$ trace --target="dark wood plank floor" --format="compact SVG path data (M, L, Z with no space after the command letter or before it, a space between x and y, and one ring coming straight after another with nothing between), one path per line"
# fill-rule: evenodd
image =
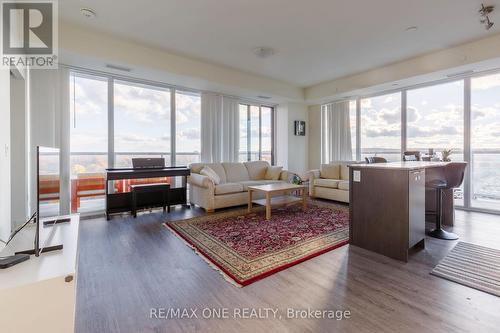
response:
M160 224L167 219L181 219L203 214L202 210L176 208L170 215L159 212L139 215L137 219L116 217L108 222L103 218L81 221L80 229L76 317L76 333L135 332L396 332L500 332L500 298L430 275L430 271L456 243L432 239L426 239L426 249L413 255L408 263L403 263L353 247L345 246L295 266L243 288L237 288L227 282L187 246ZM149 318L150 309L155 307L216 308L271 307L284 311L288 308L307 309L346 309L351 311L351 318L346 320L284 319L241 320L225 319L189 319L170 320ZM461 236L461 240L491 247L500 248L500 216L457 211L455 231Z

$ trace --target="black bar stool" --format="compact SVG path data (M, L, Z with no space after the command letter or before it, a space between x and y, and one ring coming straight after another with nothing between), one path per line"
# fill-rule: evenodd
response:
M462 184L467 163L465 162L454 162L447 164L444 168L444 179L434 179L426 182L426 188L436 189L436 228L428 233L429 236L440 239L447 240L455 240L459 238L456 234L443 230L441 222L442 220L442 204L443 190L458 188Z
M365 157L365 160L367 164L380 163L387 163L387 161L386 159L382 157L375 156L373 157Z

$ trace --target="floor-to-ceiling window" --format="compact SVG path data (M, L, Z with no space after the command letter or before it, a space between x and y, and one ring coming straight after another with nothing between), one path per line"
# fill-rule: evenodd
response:
M71 115L70 144L70 167L71 189L71 208L73 212L90 212L104 209L104 172L108 165L108 123L107 119L108 109L108 78L77 74L73 74L70 79L70 111Z
M132 157L161 157L165 158L166 165L170 165L171 141L171 118L170 101L171 95L169 89L149 86L122 81L115 81L113 86L114 94L114 137L115 167L132 167Z
M190 92L180 91L176 91L175 99L176 109L176 113L175 117L176 123L176 142L175 163L179 166L186 166L191 163L200 162L201 142L201 98L199 94Z
M273 133L272 129L273 125L273 107L263 106L240 104L239 109L239 121L240 125L239 132L239 161L246 161L265 160L272 163L273 153Z
M361 117L360 121L361 131L361 136L360 140L361 146L361 159L370 156L377 156L386 158L389 161L396 161L401 159L401 92L391 94L361 99Z
M442 155L443 150L451 150L452 153L450 159L454 161L464 161L463 151L464 145L464 82L461 80L410 90L407 91L407 150L412 151L428 152L431 148L438 157ZM463 205L463 183L461 188L455 190L455 200L457 205Z
M480 208L500 210L500 94L500 74L471 78L471 173L472 177L471 186L471 206L475 208Z
M450 157L451 161L465 161L469 162L464 182L460 188L455 190L455 203L466 209L500 211L500 140L496 137L500 137L500 73L466 75L459 79L451 79L419 86L402 89L398 92L370 97L361 96L350 104L350 116L351 136L353 143L353 158L357 149L360 153L357 157L362 160L367 156L381 156L391 161L400 160L403 147L409 151L417 150L426 155L431 148L439 159L444 149L451 149L452 153ZM360 134L358 139L356 133Z
M454 160L463 160L464 134L464 99L463 94L464 88L463 81L451 82L407 91L407 150L416 150L424 152L432 149L439 154L445 149L452 149L452 156Z

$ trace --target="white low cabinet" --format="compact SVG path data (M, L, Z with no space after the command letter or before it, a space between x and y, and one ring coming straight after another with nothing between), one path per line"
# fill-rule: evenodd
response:
M30 333L34 332L43 333L67 333L74 332L74 326L76 291L76 273L79 221L79 215L71 215L71 222L59 224L52 227L40 227L40 241L48 246L52 245L63 244L63 249L42 254L38 257L32 255L30 259L15 266L0 271L0 328L2 332ZM0 256L9 255L16 251L31 249L33 245L35 226L31 225L17 235L11 244L0 252ZM51 236L51 228L55 228L53 233Z

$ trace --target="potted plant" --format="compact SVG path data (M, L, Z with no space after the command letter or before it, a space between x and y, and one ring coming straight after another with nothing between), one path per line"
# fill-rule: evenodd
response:
M445 162L449 162L451 161L450 157L452 153L452 149L443 149L442 154L442 160Z

